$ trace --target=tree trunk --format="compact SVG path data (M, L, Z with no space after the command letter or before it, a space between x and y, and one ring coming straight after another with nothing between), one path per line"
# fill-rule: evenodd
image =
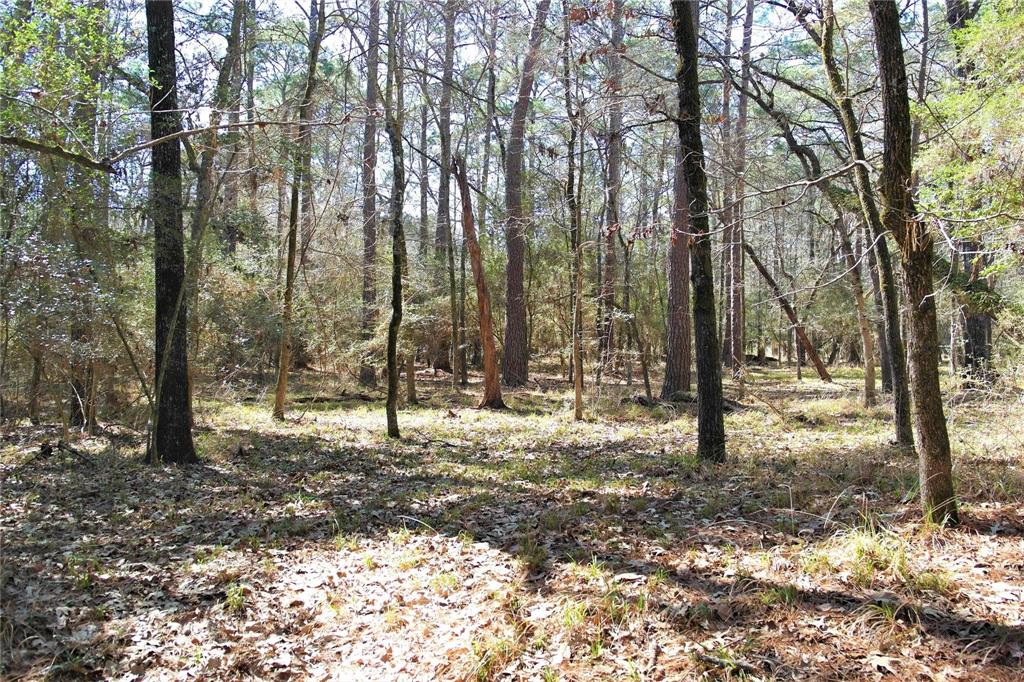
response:
M743 247L751 261L772 290L774 295L791 323L801 347L814 366L821 380L831 384L832 380L825 365L807 335L803 326L800 322L794 309L771 274L757 256L749 244L744 243ZM801 363L798 354L798 370Z
M990 382L994 375L990 372L992 317L986 311L974 309L969 305L958 305L954 303L954 316L963 320L957 336L962 336L963 356L962 370L970 381ZM951 260L961 260L964 271L969 272L972 280L977 279L979 267L984 261L982 243L971 240L955 241L957 253L951 255ZM966 0L946 0L946 17L949 28L954 31L965 29L969 21L975 17L980 7L980 2L971 3ZM964 81L974 71L975 65L961 53L962 49L959 41L953 41L956 49L957 62L955 72L958 78ZM959 346L959 339L951 339L951 357L960 351L959 347L954 351L954 340ZM927 12L926 2L922 11Z
M298 247L300 192L304 180L303 173L308 167L306 163L306 140L311 132L309 124L311 104L315 85L316 68L325 25L324 0L320 0L315 12L310 15L311 37L303 97L299 106L298 143L299 150L295 154L291 194L285 280L285 288L283 296L281 334L277 381L273 417L282 421L285 416L285 404L291 357L291 330L296 262Z
M839 215L836 219L835 225L840 241L849 276L858 318L858 326L861 338L864 370L864 395L863 399L865 407L872 407L875 403L875 374L873 337L866 307L864 292L859 263L856 257L843 216Z
M491 156L492 123L495 115L495 101L496 79L495 69L497 34L498 5L495 1L488 11L489 15L489 27L486 38L487 52L487 87L486 120L484 128L483 157L481 174L479 179L480 193L477 223L482 238L486 239L489 235L487 217L488 192Z
M911 190L912 182L911 126L907 78L902 47L899 9L894 2L871 2L869 6L874 27L883 107L883 165L880 182L885 208L882 217L884 225L894 235L902 253L902 263L908 299L911 338L910 349L911 385L913 393L919 448L921 498L926 516L936 522L956 525L959 520L952 479L950 447L938 373L939 355L936 308L932 279L933 238L917 212Z
M867 232L867 227L865 222L859 234L866 238L869 245L862 249L867 255L868 272L872 290L872 297L876 315L875 330L875 336L878 343L882 385L883 391L889 393L893 392L892 369L892 364L886 332L885 313L875 249L870 247L870 236Z
M403 313L403 274L406 269L406 248L403 221L405 178L402 133L402 113L403 109L402 80L398 65L397 40L400 7L395 0L389 0L387 23L388 45L388 72L385 102L386 126L391 148L393 184L390 203L392 244L392 312L388 327L387 346L387 381L386 416L388 437L401 438L397 418L397 410L399 390L399 372L397 352L398 339Z
M617 246L621 224L620 196L622 181L622 157L623 151L622 128L623 121L622 86L622 59L624 35L624 0L612 0L611 32L611 47L608 58L609 119L607 137L608 147L605 208L606 218L604 241L605 254L601 294L604 314L600 340L601 362L606 370L611 369L616 338L615 331L616 310Z
M675 47L679 62L676 74L678 93L678 115L677 124L690 209L691 228L694 239L691 249L694 321L697 365L698 419L698 458L719 463L725 459L725 440L719 344L716 327L714 283L708 215L707 181L704 165L704 154L700 127L701 115L698 73L697 24L691 3L684 0L672 0L672 19Z
M750 62L754 8L754 0L747 0L745 9L741 55L741 80L734 140L733 161L736 177L731 236L728 246L729 289L727 293L730 313L726 334L730 337L727 345L733 355L729 364L742 391L745 357L745 329L746 311L745 307L744 256L742 245L744 241L744 204L746 161L746 134L749 105L747 91L749 87L751 69Z
M528 51L524 61L512 116L505 156L506 168L505 178L506 234L508 261L506 277L506 297L507 303L502 372L503 382L508 386L523 386L528 379L529 355L524 284L525 232L527 218L524 214L522 201L523 155L525 125L540 47L551 0L539 0L530 36Z
M885 327L890 360L893 390L894 424L897 444L901 447L914 447L910 416L910 400L903 337L900 330L900 315L893 270L885 238L885 231L873 193L864 146L853 105L834 54L834 37L836 22L831 0L824 0L822 28L818 43L832 95L838 106L840 121L844 129L851 158L856 164L854 168L854 180L862 210L871 235L877 263L883 302Z
M441 91L438 122L440 149L439 167L440 171L435 238L438 284L446 279L448 289L450 328L449 339L438 346L434 367L452 372L452 388L458 385L458 377L456 351L458 344L458 323L454 258L453 227L451 217L451 118L456 8L456 0L445 0L443 15L445 38L443 58Z
M418 251L421 260L427 263L427 257L430 246L428 202L429 197L428 142L428 116L429 108L428 99L425 95L427 91L427 73L424 68L420 76L420 90L424 95L421 99L419 141L420 152L419 157L419 192L420 218L418 240L419 240Z
M152 168L151 213L154 231L155 286L155 354L156 366L155 399L151 439L148 452L148 461L184 464L198 460L192 438L192 420L187 351L187 303L185 295L185 264L182 205L181 148L178 139L156 144L152 149ZM158 0L147 0L146 6L152 140L181 132L181 123L177 100L177 80L173 4Z
M479 325L479 333L483 351L484 379L484 393L479 408L504 409L505 405L502 399L491 313L490 298L483 266L481 252L476 233L466 166L463 159L456 157L452 159L452 168L459 188L461 199L462 225L470 260L477 297Z
M33 347L31 351L32 366L28 391L27 411L30 424L37 426L41 423L40 406L40 399L42 395L43 367L43 360L41 348Z
M691 360L690 273L690 210L681 151L677 148L674 168L672 221L669 239L667 265L668 297L665 376L661 391L661 400L667 400L678 391L689 392L691 384Z
M721 254L720 275L722 302L722 359L726 367L734 368L733 334L734 323L732 254L736 239L735 179L728 176L735 169L733 154L732 81L730 77L732 56L732 39L734 16L732 0L726 0L724 10L722 85L721 122L721 167L723 175L721 186L721 218L723 249Z
M195 201L192 213L190 234L195 262L190 268L197 274L195 282L190 282L189 303L193 313L191 322L192 354L198 356L199 348L200 317L198 303L202 266L204 239L214 209L219 184L216 171L216 165L221 131L216 127L220 125L223 112L229 109L231 103L233 74L240 66L242 20L246 10L246 0L234 0L232 17L225 55L220 67L211 105L209 123L212 129L207 137L200 159Z
M564 192L570 223L570 247L572 251L571 279L572 301L571 356L570 374L572 378L574 394L574 420L583 420L583 360L582 347L583 335L582 288L583 284L582 223L580 196L582 189L584 144L580 143L579 174L577 170L576 145L580 138L582 103L578 101L574 111L572 84L570 77L570 66L572 62L571 24L568 14L563 14L563 83L566 115L569 121L570 134L567 143L567 174ZM575 84L578 90L579 85L578 72L574 72L576 76Z
M364 127L361 174L362 180L362 230L363 242L362 265L362 297L361 338L365 342L371 339L376 301L375 264L377 243L376 188L376 111L378 104L378 87L377 83L379 52L380 0L369 0L368 8L366 66L367 77L366 92L366 116ZM359 368L359 381L362 385L371 386L376 383L376 372L370 364L363 362Z

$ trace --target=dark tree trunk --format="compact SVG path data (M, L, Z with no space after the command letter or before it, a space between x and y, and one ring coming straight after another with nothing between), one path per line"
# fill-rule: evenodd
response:
M392 160L392 190L390 204L392 243L392 308L387 337L387 383L386 416L388 437L399 438L400 434L397 418L400 371L397 353L398 339L403 313L403 275L406 269L406 248L402 213L404 204L405 178L402 133L402 114L403 106L401 73L399 69L396 42L400 9L395 0L390 0L388 7L387 32L388 36L388 77L385 106L386 114L386 128L390 143Z
M674 43L679 62L676 74L679 107L677 123L682 154L682 167L686 178L690 210L691 229L694 239L691 249L691 267L693 287L694 330L696 347L698 408L698 458L721 463L725 458L725 440L719 343L716 327L714 283L708 216L707 182L700 125L701 119L696 18L690 3L685 0L672 0Z
M958 524L958 515L951 472L951 455L938 371L940 361L935 300L932 279L933 238L925 224L917 213L912 192L912 130L898 6L893 2L874 1L869 4L874 28L883 106L884 132L883 165L880 182L885 208L882 217L885 226L895 237L901 249L909 312L911 386L913 393L919 448L921 498L926 516L939 523Z
M666 329L666 366L664 380L661 391L661 398L666 401L675 393L682 391L689 392L691 384L691 358L692 354L690 304L690 214L685 173L682 163L682 155L677 147L674 173L672 218L668 249L667 266L668 299Z
M43 369L43 363L42 350L35 346L31 351L32 366L28 391L27 411L30 424L37 426L41 423L40 404L40 399L42 395Z
M182 464L197 461L192 435L192 413L187 352L187 303L185 295L185 264L182 205L181 149L179 140L175 139L155 145L152 149L151 215L154 230L155 292L155 399L151 439L148 452L148 461ZM181 132L181 123L177 100L177 79L173 3L156 0L147 0L146 6L152 140Z
M583 271L581 194L582 190L584 145L580 137L582 104L578 102L575 110L573 106L573 86L570 76L572 57L571 24L568 15L563 15L564 32L563 41L563 83L566 115L570 125L570 134L567 143L567 175L564 191L570 223L570 246L572 251L571 284L572 295L571 362L569 371L574 391L574 420L583 420L583 324L582 301ZM579 174L577 170L576 143L580 142ZM576 72L575 87L579 87L578 71Z
M508 386L523 386L528 379L529 354L524 286L525 232L527 218L524 214L522 196L524 133L537 60L551 0L540 0L537 5L536 17L531 31L528 51L524 61L511 121L505 158L506 164L505 182L506 234L508 261L506 276L506 323L502 364L502 380Z
M379 0L370 0L368 5L366 68L367 75L366 96L367 115L364 125L362 156L362 218L363 228L362 297L361 336L365 342L371 337L376 303L376 289L374 273L376 257L376 166L376 110L378 102L378 90L377 79L378 73L380 9ZM360 366L359 380L362 385L375 385L376 373L373 367L366 362Z

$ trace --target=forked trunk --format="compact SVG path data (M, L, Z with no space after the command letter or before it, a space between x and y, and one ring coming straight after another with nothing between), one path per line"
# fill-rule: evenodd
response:
M462 227L469 255L477 297L479 332L483 356L484 378L484 395L478 407L482 408L501 409L506 407L502 398L498 370L497 355L493 333L490 298L483 267L480 247L477 240L472 204L465 163L463 159L457 156L452 159L452 168L460 191Z

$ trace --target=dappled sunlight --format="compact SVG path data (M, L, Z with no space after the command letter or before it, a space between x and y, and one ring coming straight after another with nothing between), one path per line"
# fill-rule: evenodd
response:
M5 450L5 539L11 585L30 597L9 611L10 636L28 670L55 657L66 670L102 670L111 677L142 668L200 675L374 670L387 677L471 676L487 665L529 678L555 666L569 674L600 669L612 677L633 673L692 676L725 660L777 677L808 669L821 676L867 675L872 655L900 674L914 674L922 650L954 669L966 666L998 676L1020 663L1024 588L1019 567L1021 533L1019 464L985 468L986 489L962 486L969 526L957 532L928 528L916 521L916 464L888 446L884 411L860 408L851 398L779 399L780 413L753 399L727 418L730 462L715 468L695 459L694 418L684 413L637 422L620 419L633 408L625 404L592 421L574 422L565 414L518 414L519 393L512 392L512 410L497 412L426 404L403 411L404 440L384 439L380 403L322 407L280 423L268 419L268 406L206 403L196 441L207 463L190 469L145 469L124 446L115 455L102 437L83 444L94 461L89 468L69 457L38 458L33 447ZM961 422L997 434L1018 405L961 407ZM1006 434L980 449L957 452L959 472L973 470Z

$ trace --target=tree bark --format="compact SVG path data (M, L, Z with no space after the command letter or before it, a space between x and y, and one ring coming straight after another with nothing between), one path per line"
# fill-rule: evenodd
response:
M571 281L572 299L571 360L571 372L574 394L574 420L583 420L583 398L584 374L582 345L583 335L582 287L583 283L582 223L580 195L582 190L584 144L580 144L579 174L577 170L576 145L580 138L582 114L582 103L577 100L576 109L573 108L573 84L570 79L572 57L571 24L568 14L563 14L563 84L566 115L569 121L569 138L567 142L567 173L564 192L570 223L570 247L572 251ZM579 86L578 72L575 72L577 90Z
M438 200L435 242L439 280L447 279L449 306L450 328L449 339L437 349L437 357L434 363L435 368L451 371L452 387L458 386L458 364L456 355L458 344L458 322L453 230L451 215L451 114L454 68L454 57L456 6L457 0L445 0L443 16L445 39L443 58L441 91L438 123L440 147Z
M380 14L380 0L369 0L367 25L366 78L366 118L364 123L361 174L362 196L362 233L363 241L362 264L362 297L361 338L365 342L371 338L376 302L375 266L377 245L376 186L376 150L378 91L377 79L378 74ZM360 365L359 381L362 385L371 386L376 383L376 372L368 362Z
M392 301L387 340L387 380L386 419L388 437L401 438L397 418L397 410L399 395L399 370L397 353L398 339L403 313L403 274L406 269L406 247L403 222L405 179L402 133L402 77L399 69L396 42L400 8L395 0L389 0L387 23L388 45L388 77L385 101L386 119L386 128L390 143L392 160L392 190L390 204L392 243Z
M956 525L959 520L951 472L951 455L938 371L940 361L935 300L932 279L933 237L916 211L912 189L912 135L907 80L901 36L899 9L893 1L873 0L869 4L875 35L883 109L883 165L880 182L884 205L882 219L886 228L891 231L900 247L909 307L911 389L913 393L918 440L921 498L926 517L938 523Z
M148 461L184 464L197 461L192 435L192 409L190 396L187 350L187 303L185 295L185 264L182 205L181 149L178 139L174 139L152 146L151 213L154 232L155 289L155 352L156 374L152 434L148 452ZM173 3L156 0L147 0L146 6L152 140L178 133L182 130L177 101L177 79Z
M669 236L667 273L668 293L666 331L666 364L665 375L661 391L661 400L669 400L674 393L690 391L691 379L692 336L690 306L690 211L681 151L677 148L676 152L673 182L673 203L671 228Z
M487 220L487 206L489 199L488 190L490 169L492 128L495 115L495 106L496 76L495 69L497 37L498 1L494 1L489 10L489 27L486 38L487 52L487 89L486 118L484 134L482 169L479 182L481 199L478 206L478 216L477 223L482 237L486 239L489 235L488 229L490 224Z
M469 254L474 283L476 288L480 338L482 347L484 372L484 393L479 408L501 409L505 408L501 393L496 350L493 333L490 298L483 266L480 246L477 239L465 161L458 157L454 157L451 164L459 188L461 200L462 226Z
M691 3L684 0L672 0L672 22L675 48L679 63L676 73L678 93L678 113L677 124L690 209L690 217L693 240L691 247L691 266L693 285L694 328L696 345L698 408L698 458L709 461L723 462L726 454L720 360L716 325L713 271L708 215L707 182L700 125L701 117L698 71L697 24Z
M604 243L605 254L601 293L604 316L602 322L602 332L599 342L601 354L601 362L606 370L611 369L616 339L615 328L616 311L617 247L621 225L620 197L622 182L622 157L623 151L622 128L623 121L622 86L622 53L624 49L624 0L611 0L612 13L611 22L612 27L610 51L608 58L609 119L607 138L608 147L605 208L606 212Z
M872 298L876 316L875 327L875 336L878 344L881 373L882 391L889 393L893 392L892 367L886 331L884 303L880 283L879 273L875 250L868 245L861 249L867 256L868 273L872 291ZM864 223L859 233L870 245L870 234L867 234L868 226Z
M522 198L523 154L525 126L535 74L535 70L551 0L539 0L519 83L516 101L513 110L505 156L506 168L505 179L506 235L508 262L506 276L506 322L502 363L502 380L508 386L523 386L528 380L529 353L524 285L525 229L528 218L524 215Z
M732 263L733 248L736 243L736 215L734 178L728 176L735 169L733 153L732 82L729 75L731 69L734 14L732 0L726 0L724 10L723 51L722 70L721 137L721 167L723 175L721 186L721 216L723 248L721 258L722 322L722 359L726 367L734 368L733 334L734 314L732 295L734 291Z

